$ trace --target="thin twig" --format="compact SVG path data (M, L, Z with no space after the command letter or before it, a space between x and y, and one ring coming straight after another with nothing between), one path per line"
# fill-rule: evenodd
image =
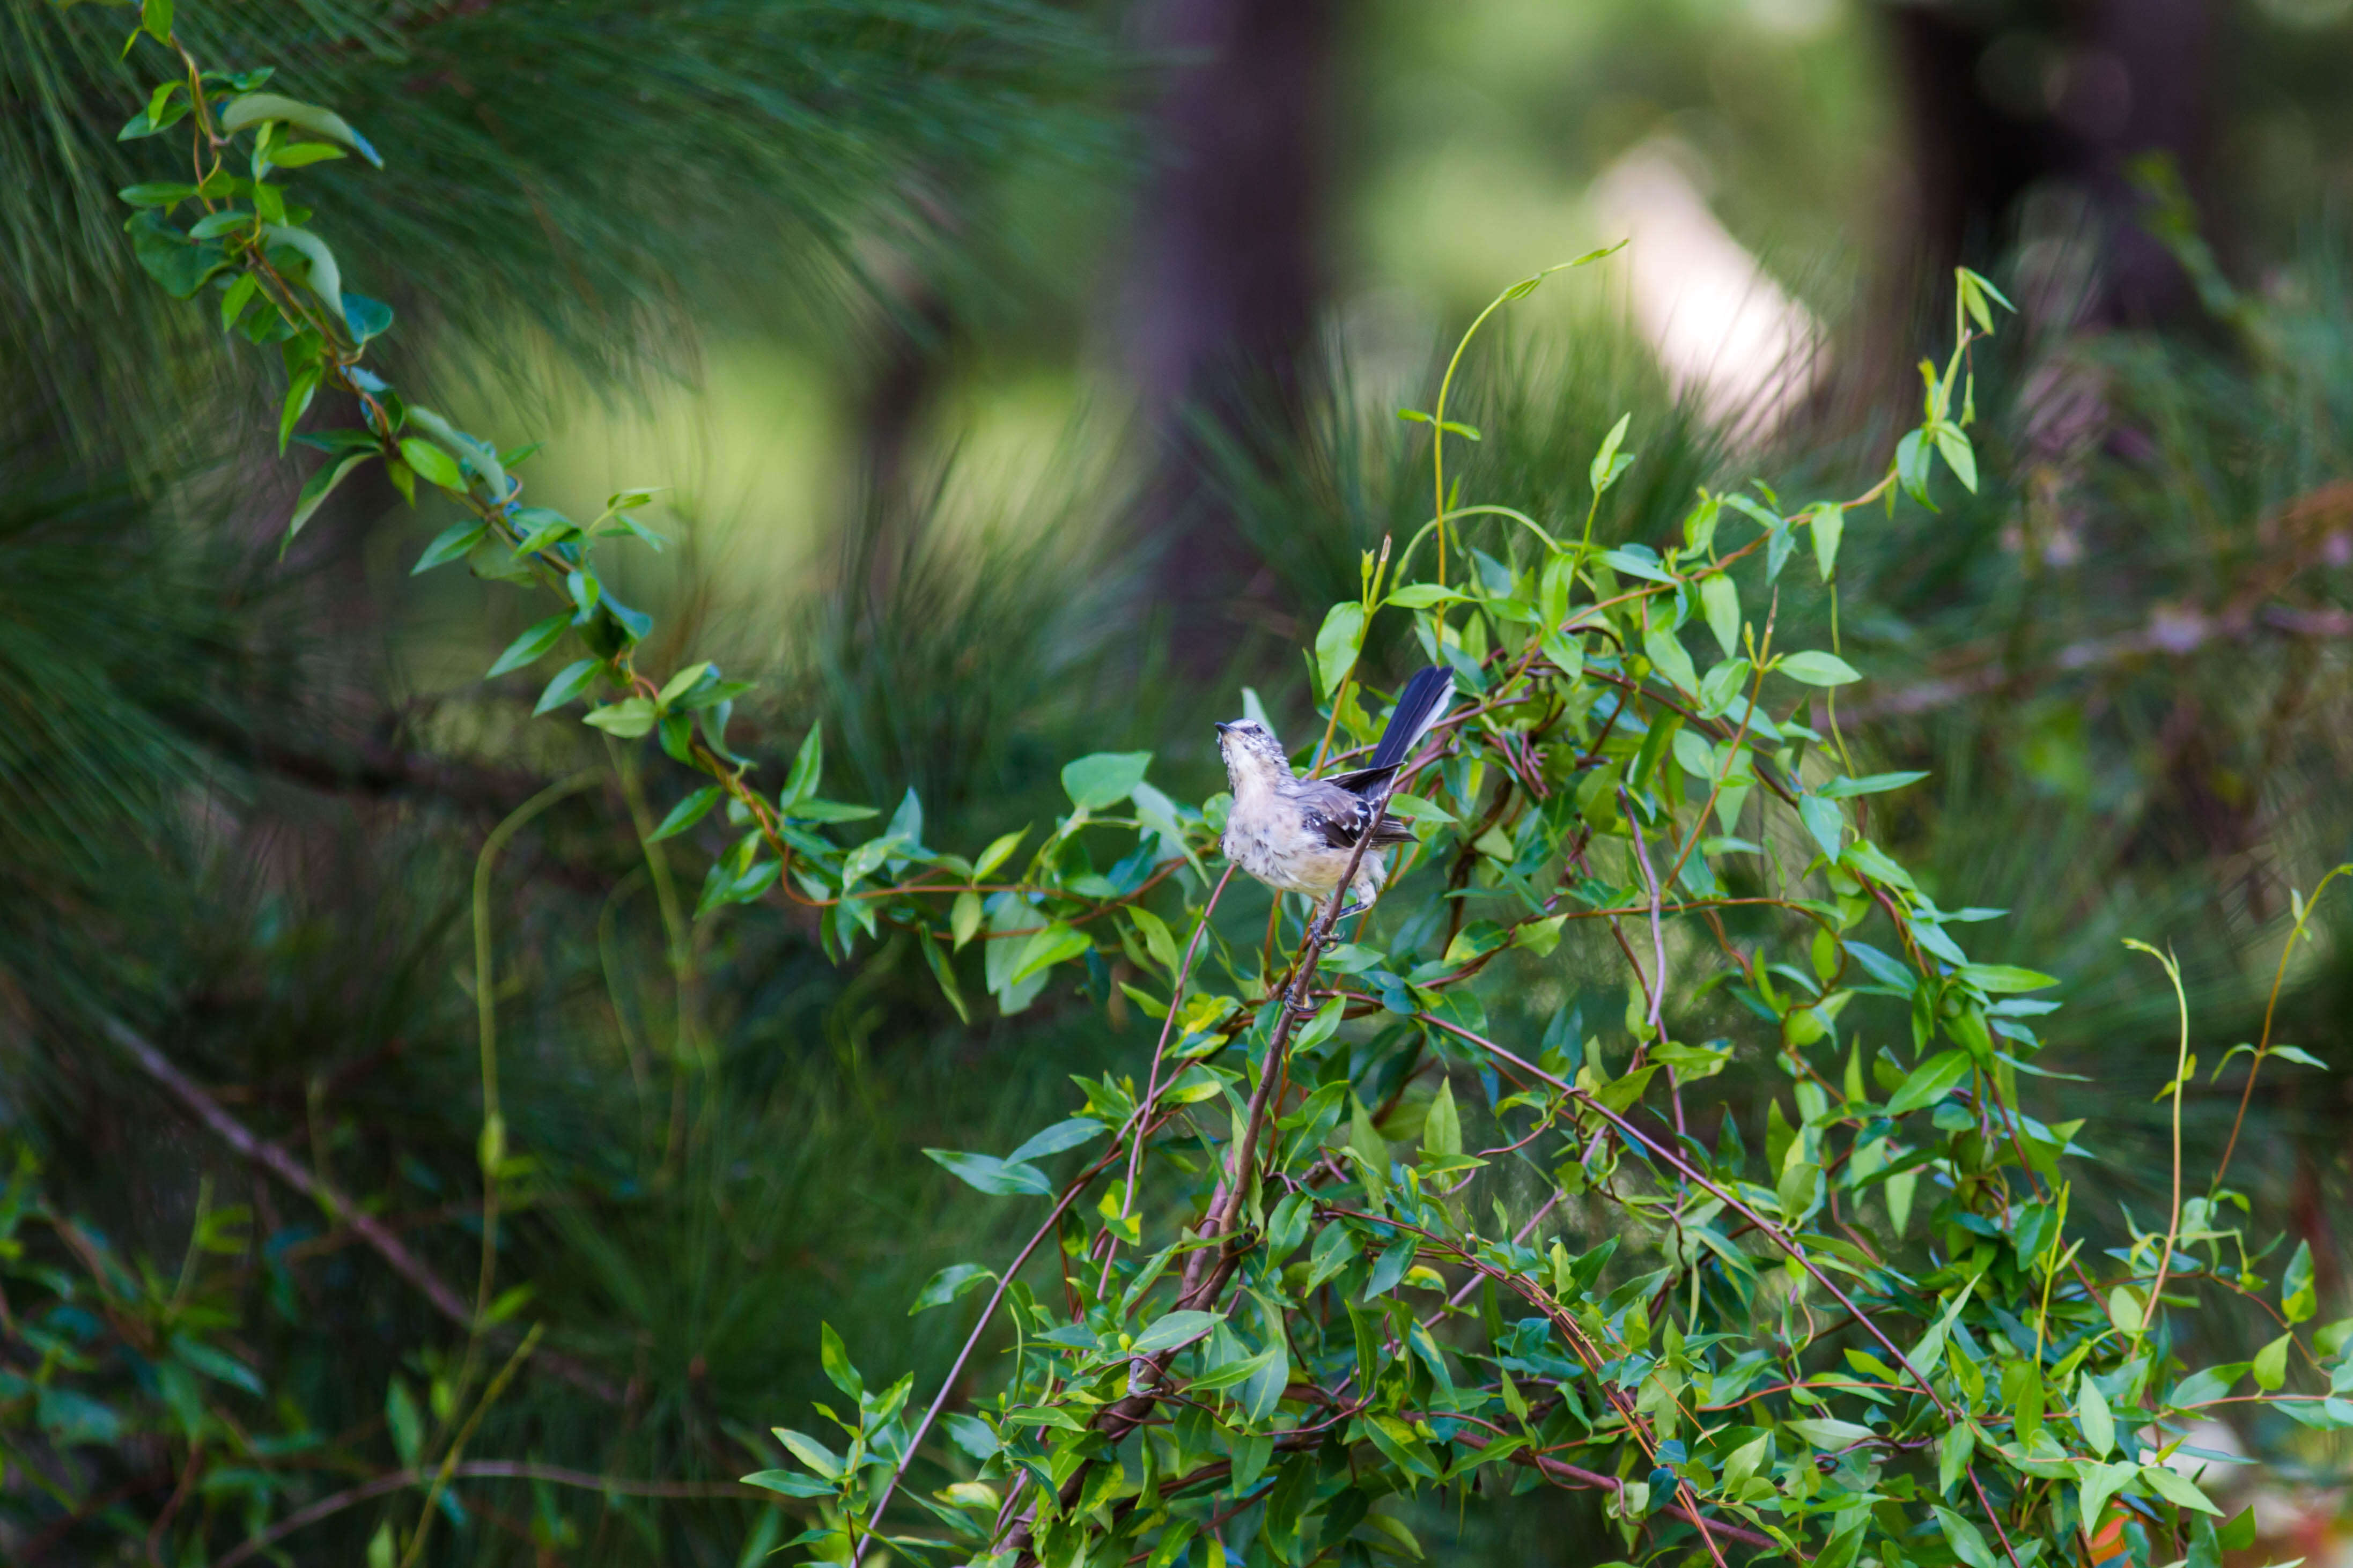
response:
M339 1188L322 1183L280 1146L258 1136L222 1107L215 1098L179 1070L159 1049L121 1021L108 1017L101 1022L102 1030L191 1114L238 1154L334 1215L448 1320L461 1328L472 1328L473 1312L459 1293L436 1275L380 1221ZM613 1405L622 1402L622 1391L584 1365L551 1352L534 1359L550 1372Z
M535 1323L485 1389L461 1428L455 1435L427 1491L417 1528L400 1562L400 1568L408 1568L419 1556L429 1533L438 1501L448 1486L464 1449L491 1406L497 1402L536 1346L543 1331L544 1323Z
M614 1495L679 1500L739 1500L781 1503L778 1494L735 1483L652 1480L616 1476L519 1460L474 1460L459 1463L451 1472L453 1479L522 1479ZM377 1498L432 1482L438 1468L413 1467L384 1474L307 1505L227 1552L213 1568L231 1568L268 1551L280 1541L316 1522Z

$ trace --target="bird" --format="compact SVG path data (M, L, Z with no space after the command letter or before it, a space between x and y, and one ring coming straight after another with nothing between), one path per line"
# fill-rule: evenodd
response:
M1296 777L1279 741L1264 724L1250 719L1216 724L1233 797L1220 845L1229 861L1276 891L1327 898L1340 886L1360 838L1371 833L1349 889L1352 903L1335 921L1367 909L1377 896L1386 873L1384 850L1413 840L1409 827L1384 809L1400 770L1451 702L1454 692L1452 673L1436 665L1419 670L1403 687L1387 727L1366 766L1324 778Z

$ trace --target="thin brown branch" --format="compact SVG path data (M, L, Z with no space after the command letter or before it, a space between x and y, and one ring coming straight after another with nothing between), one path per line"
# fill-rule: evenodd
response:
M474 1327L474 1313L464 1299L350 1195L315 1175L278 1145L257 1135L166 1058L160 1049L121 1021L110 1018L103 1021L103 1031L180 1105L238 1154L324 1208L348 1226L397 1274L423 1294L442 1315L461 1328ZM535 1358L552 1373L609 1403L621 1404L621 1391L582 1363L551 1352Z

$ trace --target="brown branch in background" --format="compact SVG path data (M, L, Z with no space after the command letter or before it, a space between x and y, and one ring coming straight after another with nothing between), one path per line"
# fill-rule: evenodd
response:
M282 1148L255 1134L168 1059L158 1048L118 1019L104 1020L103 1031L186 1110L241 1156L334 1215L454 1324L470 1330L475 1322L471 1307L377 1219L340 1189L317 1178ZM607 1403L621 1404L622 1392L595 1372L570 1358L550 1352L535 1358L551 1372Z
M462 1462L451 1469L455 1479L524 1479L624 1496L688 1500L734 1499L777 1503L776 1493L734 1483L656 1481L605 1475L525 1461L479 1460ZM311 1503L243 1542L219 1559L213 1568L231 1568L264 1552L289 1535L373 1499L430 1483L438 1468L415 1467L385 1474Z
M2274 605L2233 609L2211 616L2195 610L2159 608L2139 630L2064 645L2036 670L2021 670L1993 660L1955 674L1886 691L1851 708L1845 717L1856 722L1926 713L2032 679L2111 668L2144 658L2189 655L2215 641L2246 641L2263 630L2295 637L2327 640L2353 639L2353 612Z

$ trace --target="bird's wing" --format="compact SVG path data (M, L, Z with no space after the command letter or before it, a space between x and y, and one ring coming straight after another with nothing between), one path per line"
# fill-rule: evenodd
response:
M1372 767L1330 775L1324 781L1358 795L1372 795L1384 788L1398 770L1393 766Z
M1368 826L1373 826L1373 811L1367 801L1332 780L1301 780L1295 784L1291 795L1302 811L1303 824L1309 833L1319 836L1329 847L1351 848Z

